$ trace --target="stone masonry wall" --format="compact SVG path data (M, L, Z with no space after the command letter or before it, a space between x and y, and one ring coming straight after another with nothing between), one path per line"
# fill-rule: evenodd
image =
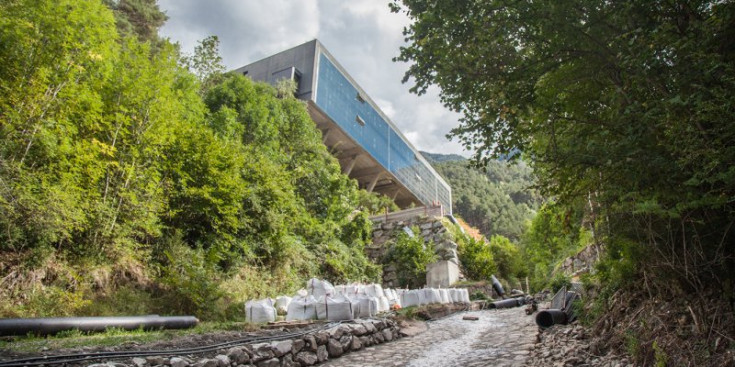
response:
M600 244L591 244L573 256L566 258L561 264L559 270L560 271L572 277L575 277L581 274L589 272L593 269L594 264L598 261L604 250L603 246Z
M418 227L420 233L414 233L414 235L421 236L425 241L434 243L434 249L440 260L446 260L459 265L459 261L457 253L457 244L453 242L441 217L427 216L417 216L410 218L396 221L378 222L374 222L372 236L373 240L372 244L365 249L367 256L376 262L381 263L389 246L390 240L406 227L410 228ZM392 265L384 266L383 273L383 287L393 287L397 286L396 270Z
M331 358L337 358L344 354L377 344L388 342L401 337L397 323L392 320L382 320L368 319L342 324L329 329L314 332L298 338L232 347L208 358L193 359L188 357L159 357L133 358L132 366L141 367L169 366L174 367L243 367L247 366L268 367L297 367L310 366L321 363Z

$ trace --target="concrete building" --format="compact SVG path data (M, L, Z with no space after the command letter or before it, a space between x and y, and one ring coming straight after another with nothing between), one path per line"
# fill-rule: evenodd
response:
M317 39L234 70L256 80L274 84L283 79L293 79L297 85L296 97L306 101L310 116L322 133L324 143L339 161L344 173L357 180L361 188L388 196L401 208L416 206L442 207L444 214L452 214L450 187L371 99L357 84Z

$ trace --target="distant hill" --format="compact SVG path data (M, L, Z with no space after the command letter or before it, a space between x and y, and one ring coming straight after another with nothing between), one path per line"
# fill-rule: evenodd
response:
M452 197L454 214L461 217L472 226L479 229L482 234L489 237L497 233L517 242L524 231L526 222L534 217L543 200L536 190L531 188L534 182L531 169L524 162L510 163L501 160L489 162L486 172L468 166L468 160L456 154L448 155L422 152L436 170L442 175L452 188Z
M461 155L453 154L449 154L431 153L423 151L419 152L431 163L437 163L451 161L466 161L467 159Z

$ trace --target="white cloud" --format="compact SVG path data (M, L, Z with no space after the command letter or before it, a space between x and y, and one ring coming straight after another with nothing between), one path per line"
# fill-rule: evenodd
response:
M192 52L197 41L213 34L219 37L223 61L228 68L236 68L315 38L319 39L339 62L403 133L418 149L432 152L464 154L459 143L448 141L444 135L457 124L458 115L449 111L442 106L435 90L421 97L408 93L409 85L400 83L407 65L392 62L403 42L402 28L410 23L405 15L390 12L386 1L302 0L297 1L289 0L159 0L160 6L171 18L161 30L161 35L181 43L184 52Z

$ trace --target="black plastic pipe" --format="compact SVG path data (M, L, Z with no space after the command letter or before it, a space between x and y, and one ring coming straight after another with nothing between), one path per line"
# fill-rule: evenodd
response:
M548 309L540 311L539 312L536 317L536 322L539 327L546 328L559 324L567 324L568 320L567 314L563 311L558 309Z
M45 318L0 319L0 336L25 335L29 333L39 335L51 335L63 331L76 329L87 332L103 331L109 328L118 328L126 330L135 330L141 328L146 330L163 329L182 329L196 326L199 321L195 316L178 316L164 317L156 315L143 316L101 317L79 317Z
M500 297L503 297L505 293L503 288L502 286L498 280L494 275L491 275L492 286L493 288Z
M521 302L516 298L509 298L511 299L502 300L490 303L489 308L494 309L510 308L517 307L521 305Z

